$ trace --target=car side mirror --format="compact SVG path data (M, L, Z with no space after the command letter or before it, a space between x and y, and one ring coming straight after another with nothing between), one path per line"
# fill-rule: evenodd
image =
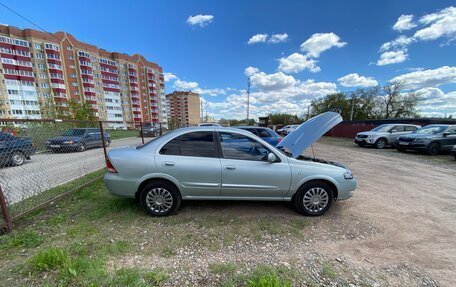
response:
M397 131L398 130L394 129L389 132L391 133L396 133Z
M267 161L271 163L277 162L276 161L277 159L275 154L271 152L270 152L267 157Z

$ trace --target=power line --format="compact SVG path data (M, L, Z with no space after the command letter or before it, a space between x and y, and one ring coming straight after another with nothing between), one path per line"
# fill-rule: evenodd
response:
M0 2L1 7L2 6L11 12L15 14L26 21L30 23L45 33L46 33L53 37L59 41L61 41L51 33L47 31L40 26L35 23L24 16L17 12L11 8Z

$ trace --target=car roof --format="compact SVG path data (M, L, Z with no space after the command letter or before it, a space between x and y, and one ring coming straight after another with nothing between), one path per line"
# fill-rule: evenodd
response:
M234 126L234 128L247 129L270 129L267 127L251 126Z

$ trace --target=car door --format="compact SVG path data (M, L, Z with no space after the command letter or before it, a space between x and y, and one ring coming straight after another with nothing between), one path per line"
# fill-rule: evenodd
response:
M222 184L221 197L248 198L262 198L281 199L286 195L290 187L291 175L291 171L288 162L281 161L277 155L278 161L273 163L267 162L267 154L272 151L253 138L245 135L232 132L219 132L218 134L222 155L220 159L222 167Z
M397 126L392 127L390 135L388 135L388 142L392 144L394 143L399 136L409 133L405 131L405 126L403 125L397 125Z
M221 167L218 149L214 139L214 135L213 131L198 131L196 132L190 132L177 137L169 141L160 147L156 157L156 166L159 171L176 179L181 184L181 190L185 196L192 197L211 197L220 195L221 185Z
M445 132L444 131L445 135L443 138L442 136L442 149L447 150L451 150L451 149L455 144L456 146L456 126L451 126L453 127L449 127Z
M96 136L96 135L93 129L88 129L87 131L86 129L86 134L85 139L86 147L93 147L95 146L97 141Z

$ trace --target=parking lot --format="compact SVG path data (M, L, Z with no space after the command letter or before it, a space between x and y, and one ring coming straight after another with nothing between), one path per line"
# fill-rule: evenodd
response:
M378 150L370 148L358 148L350 139L324 138L314 145L315 157L338 161L350 167L358 181L358 188L350 200L338 202L322 217L305 217L296 213L288 203L266 202L184 202L180 211L174 216L163 218L148 217L134 201L110 196L101 182L86 192L49 209L32 221L37 222L36 232L47 235L40 249L52 246L59 246L72 252L73 248L88 248L90 256L98 259L97 250L113 250L106 259L108 274L120 270L160 270L168 275L159 286L237 286L249 272L256 272L258 266L271 266L293 281L293 286L456 286L456 245L454 241L456 237L456 162L448 155L431 156L397 152L393 149ZM45 276L25 278L6 272L0 279L23 284L48 282ZM0 265L0 269L9 270L18 263L15 250L0 249L0 254L6 258ZM25 263L37 249L27 249L21 258ZM90 155L90 151L76 155ZM117 147L129 141L118 142ZM310 148L306 153L312 155Z
M59 153L45 152L32 155L31 160L27 160L24 165L15 167L3 167L0 171L1 178L0 179L2 187L7 196L10 203L14 203L36 194L92 172L105 166L103 150L100 148L95 148L80 152L73 152ZM141 144L141 138L137 137L114 140L108 149L124 146Z

